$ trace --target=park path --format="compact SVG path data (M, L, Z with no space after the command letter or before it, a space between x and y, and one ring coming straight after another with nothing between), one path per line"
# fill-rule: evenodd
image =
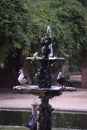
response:
M55 110L70 111L76 111L87 112L87 89L83 88L84 89L78 88L77 89L77 90L72 92L66 91L63 92L62 95L54 97L55 98L50 99L50 103ZM23 94L16 92L10 91L6 91L6 90L4 91L0 91L0 109L31 109L32 105L30 104L38 104L40 103L40 99L37 97L39 96L35 96L31 94Z

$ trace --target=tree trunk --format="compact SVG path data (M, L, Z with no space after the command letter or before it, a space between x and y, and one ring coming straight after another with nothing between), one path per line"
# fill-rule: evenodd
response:
M81 2L82 2L83 5L87 6L87 1L85 0L77 0Z
M24 62L23 66L24 68L24 72L28 78L29 82L29 86L30 84L31 86L32 82L29 69L31 69L27 67L27 62L25 56L24 58Z
M82 87L87 87L87 67L86 66L82 66Z

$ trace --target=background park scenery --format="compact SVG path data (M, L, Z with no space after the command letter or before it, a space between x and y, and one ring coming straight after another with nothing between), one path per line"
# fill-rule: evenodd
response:
M5 68L9 69L16 75L21 66L27 66L25 62L25 57L28 56L33 56L33 55L37 50L40 56L41 53L40 50L41 45L40 40L42 36L46 33L45 31L47 26L50 25L52 30L52 40L55 52L54 51L54 55L58 56L62 56L66 58L65 66L59 65L55 66L55 70L62 70L60 69L64 67L66 75L75 74L81 74L82 76L82 86L86 88L87 82L87 62L86 58L87 52L87 15L86 11L87 9L86 7L87 3L84 1L78 2L80 1L72 0L63 0L59 1L59 0L55 1L49 0L45 1L33 0L20 0L22 1L17 0L13 1L7 0L3 0L0 4L1 15L0 16L1 21L0 24L0 67L1 69ZM33 73L35 73L36 69L36 65L32 65L33 70L32 68ZM31 74L31 78L32 76L33 74Z
M56 66L54 71L61 70L61 68L64 68L65 74L66 75L74 74L78 74L82 75L82 86L86 88L87 82L87 66L86 68L87 62L86 58L87 52L87 18L86 7L87 3L85 1L67 0L60 0L62 1L57 0L51 1L53 0L48 0L44 1L40 0L23 0L19 1L17 0L13 1L9 0L2 0L0 4L0 13L1 11L0 20L0 68L7 68L11 70L16 75L18 72L19 68L25 64L25 60L24 60L26 56L33 56L33 55L37 50L39 54L41 54L40 49L41 44L40 42L40 38L44 35L45 35L46 31L45 31L47 26L50 25L52 30L52 40L54 48L54 55L66 57L66 61L64 64L65 66L58 65ZM35 73L35 67L36 69L35 64L31 73ZM61 67L56 67L59 66Z
M60 115L60 111L58 116L54 116L56 114L53 114L53 123L54 127L59 128L55 120L60 122L59 117L63 122L62 127L66 127L67 123L64 119L68 119L67 114L70 118L69 127L73 124L77 128L78 123L81 128L86 128L86 121L87 123L86 114L87 116L86 98L87 78L87 12L87 4L86 0L1 0L0 5L0 89L1 91L3 88L11 88L12 91L14 86L18 84L18 73L20 68L23 67L26 74L29 79L29 85L38 84L34 77L35 74L40 66L40 65L35 62L31 63L25 59L28 57L33 57L38 51L38 56L42 56L41 53L41 38L47 34L47 27L49 26L51 29L50 35L52 39L53 48L53 52L54 56L59 57L63 57L66 59L62 62L58 62L53 64L52 69L52 76L54 84L57 84L57 80L56 78L59 71L62 71L64 75L68 78L74 79L76 82L76 78L79 79L79 83L75 84L75 88L79 88L78 92L76 91L71 95L66 92L63 96L65 100L63 101L61 97L58 103L55 96L55 102L53 98L52 105L56 103L55 109L59 105L58 107L62 108L66 106L67 112ZM6 89L5 89L4 93L0 91L1 97L1 103L3 109L6 104L10 104L6 107L8 108L13 106L9 106L15 103L15 107L19 107L18 110L21 108L20 104L24 106L21 107L26 107L25 103L28 101L28 99L33 100L30 95L25 95L27 94L21 95L13 92L9 94ZM4 112L0 111L0 122L6 123L3 121L10 119L11 110L9 113L9 117L4 115L6 110ZM0 129L5 130L19 129L23 130L28 129L24 127L19 128L9 127L7 128L0 125ZM13 114L18 116L18 122L21 121L21 116L24 120L28 120L27 114L23 115ZM73 115L71 111L72 116L65 113L70 112L68 107L76 112L73 117ZM12 117L10 121L15 120L16 123L16 118ZM19 97L15 98L15 95ZM27 110L29 107L27 104ZM78 104L82 103L85 105ZM17 103L16 99L19 101ZM79 114L79 112L83 112ZM71 102L72 99L72 104ZM26 102L25 101L26 98Z

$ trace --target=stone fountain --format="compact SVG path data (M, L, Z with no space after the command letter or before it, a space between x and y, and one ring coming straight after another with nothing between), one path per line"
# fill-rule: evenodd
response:
M38 95L41 101L41 104L40 104L38 109L39 113L37 121L38 125L39 123L37 130L51 130L52 128L52 113L53 109L51 105L49 103L49 99L53 98L55 96L60 96L62 93L62 88L57 86L52 86L52 75L51 71L52 67L51 67L54 62L57 61L62 61L65 59L62 57L55 57L53 54L52 41L51 34L49 37L48 33L52 30L50 30L50 26L48 26L47 31L47 35L41 38L41 40L42 50L41 48L42 56L40 57L38 56L34 59L39 62L40 62L41 66L38 70L36 74L35 75L36 78L38 82L38 85L32 85L25 87L24 88L20 86L21 87L16 87L14 88L20 91L21 90L27 92L29 94L31 94ZM33 59L33 57L27 57L26 60L32 61Z

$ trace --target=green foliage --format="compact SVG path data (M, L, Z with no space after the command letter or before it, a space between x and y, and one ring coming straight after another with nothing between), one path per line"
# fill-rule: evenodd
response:
M87 53L87 16L86 12L87 8L85 7L79 2L75 0L43 0L45 1L39 0L36 1L34 0L32 1L33 5L33 10L35 10L35 13L32 14L33 21L35 30L37 30L36 33L38 30L37 38L38 36L40 37L46 34L46 29L47 25L50 25L52 30L52 35L55 52L55 54L60 55L66 56L69 55L69 60L73 59L71 64L73 64L73 62L76 66L83 65L78 63L84 63L82 62L87 61L83 59L87 56L86 51ZM78 66L80 67L82 66ZM75 58L76 57L78 58ZM86 62L85 63L86 65Z
M28 44L28 31L29 27L30 15L28 9L28 5L27 1L25 2L22 0L21 1L17 0L12 1L10 0L4 0L0 2L0 60L1 60L8 54L9 50L11 50L17 48L21 48L24 44Z
M46 28L49 24L51 26L52 30L52 35L54 44L56 47L57 52L59 52L58 54L66 55L67 54L71 56L72 56L74 52L73 49L75 49L79 54L82 52L86 52L87 48L87 42L86 38L87 32L87 21L86 8L79 2L75 0L53 0L55 1L49 0L43 0L45 1L39 0L35 1L35 0L30 1L32 8L32 24L33 22L32 30L32 34L31 43L32 43L37 46L38 46L38 41L40 37L46 34ZM78 49L78 44L80 47L79 52Z
M9 0L2 0L0 4L0 13L1 11L0 20L0 47L0 59L6 55L8 53L9 49L20 48L24 46L24 45L28 46L30 55L33 55L34 52L38 50L38 52L41 45L40 44L40 38L44 35L46 34L46 28L49 24L51 26L52 32L53 43L55 47L55 51L56 51L58 55L67 55L67 54L71 57L75 52L73 50L78 51L78 55L82 55L84 54L82 53L87 51L87 16L86 11L87 9L79 2L75 0L26 0L20 0L22 1L17 0L13 1ZM77 45L78 46L79 44L80 48L78 49Z

